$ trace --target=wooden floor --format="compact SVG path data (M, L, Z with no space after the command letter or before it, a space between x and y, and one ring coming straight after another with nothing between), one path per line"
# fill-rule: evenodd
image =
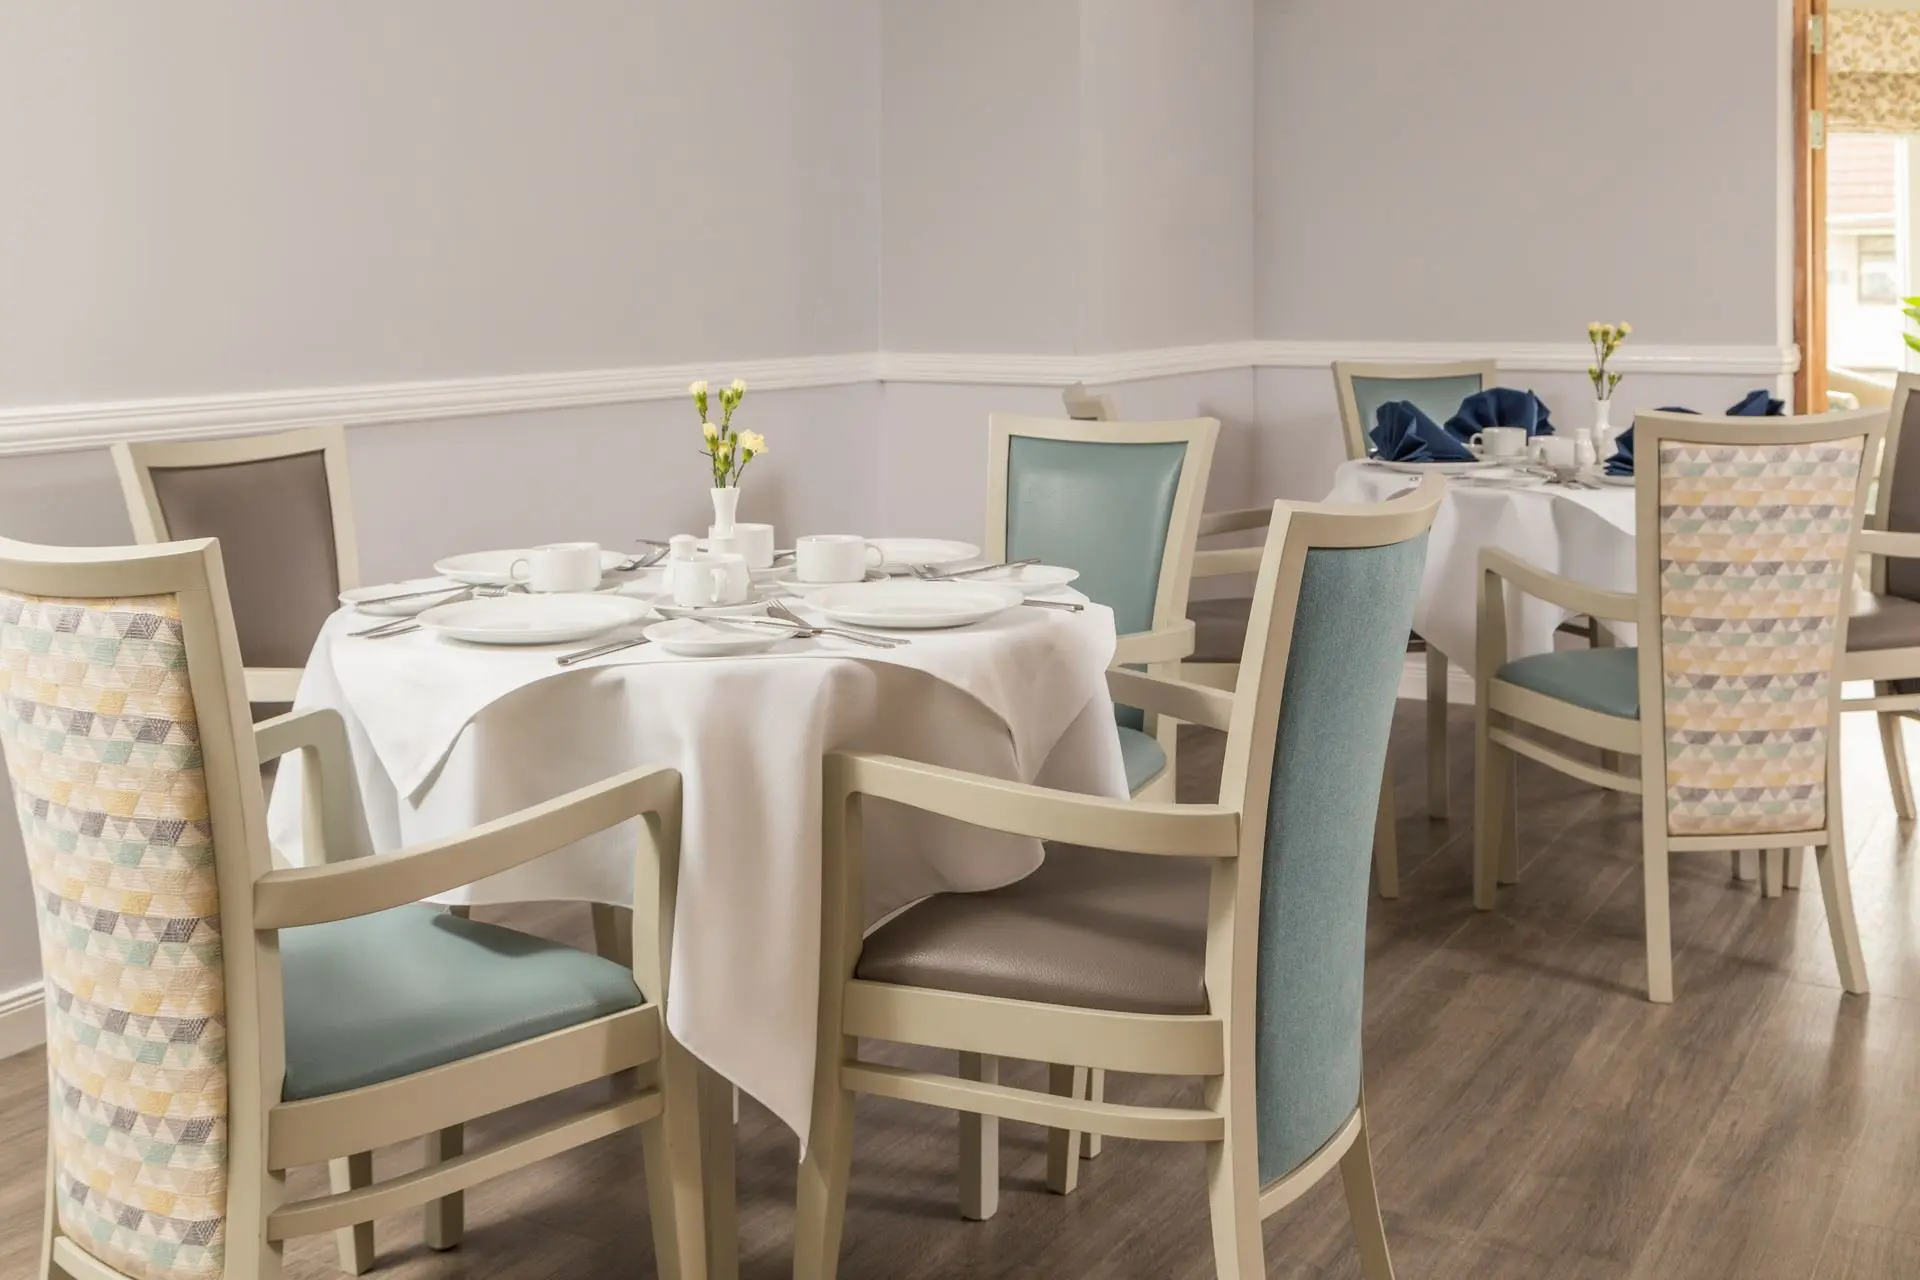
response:
M1523 882L1488 916L1470 908L1470 720L1455 709L1453 823L1425 820L1416 707L1403 702L1395 739L1404 892L1373 910L1367 990L1367 1085L1386 1222L1401 1280L1788 1280L1889 1280L1920 1275L1920 901L1913 834L1895 825L1870 721L1849 725L1847 811L1854 878L1874 995L1841 995L1813 875L1805 891L1773 902L1730 878L1725 856L1676 857L1672 897L1677 1003L1664 1009L1644 1002L1637 806L1521 764ZM862 1099L842 1273L848 1280L971 1277L1191 1280L1212 1276L1199 1150L1120 1141L1089 1165L1073 1198L1046 1194L1041 1131L1003 1124L1003 1203L992 1223L962 1223L955 1211L955 1121L949 1113ZM378 1275L408 1280L631 1280L654 1275L637 1139L625 1134L470 1193L468 1241L445 1256L426 1252L414 1217L380 1223ZM0 1276L29 1274L41 1212L44 1060L36 1052L0 1064ZM751 1102L740 1126L743 1275L760 1280L787 1276L796 1141ZM1270 1276L1357 1276L1338 1179L1266 1224ZM586 941L584 908L513 908L494 917ZM1197 733L1182 775L1186 798L1202 798L1217 764L1217 737ZM1111 1091L1126 1100L1196 1102L1190 1082L1125 1079ZM309 1239L289 1248L290 1276L335 1276L330 1240ZM322 1192L321 1177L302 1170L295 1194ZM403 1149L381 1155L387 1169L416 1158Z

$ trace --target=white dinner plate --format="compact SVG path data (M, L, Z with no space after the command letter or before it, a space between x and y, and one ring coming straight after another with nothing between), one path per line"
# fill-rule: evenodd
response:
M656 623L646 628L644 633L648 640L669 653L690 657L746 656L766 652L782 641L798 633L796 628L783 632L772 627L731 625L724 618L700 619L682 617Z
M1636 477L1632 475L1620 476L1611 475L1602 471L1592 477L1596 482L1605 485L1615 487L1634 488Z
M1463 475L1457 478L1462 485L1479 488L1520 489L1530 489L1546 485L1550 479L1548 475L1536 472L1515 470L1501 470Z
M465 585L444 577L433 577L402 582L354 588L341 592L339 598L341 604L355 608L360 613L372 616L397 618L414 616L438 604L447 602L450 597L467 589ZM437 586L445 586L444 591L419 594Z
M1492 459L1468 461L1424 462L1397 462L1374 458L1368 460L1369 464L1392 472L1419 475L1431 474L1448 475L1458 475L1511 465L1508 461Z
M654 616L652 609L644 602L627 597L605 594L517 594L462 601L438 606L419 614L420 625L442 637L478 644L503 645L534 645L585 640Z
M687 607L674 604L670 597L662 596L653 601L653 607L662 617L670 619L703 619L762 615L768 611L768 600L762 596L753 596L743 603L701 607Z
M898 579L830 587L807 596L807 601L835 622L848 625L888 629L935 629L959 627L982 621L1020 605L1025 598L1022 590L1010 586L959 581L937 582Z
M1080 576L1079 571L1067 567L1040 564L996 568L992 570L967 574L961 582L1012 586L1020 590L1029 597L1055 591L1074 582Z
M807 582L793 576L791 566L784 566L774 581L775 586L787 592L805 595L812 592L823 590L836 585L852 585L812 582ZM889 580L889 575L879 569L869 570L864 580L868 582L879 582Z
M944 540L915 538L875 538L868 541L883 555L882 571L894 575L904 575L919 567L946 568L974 560L980 555L980 548L968 543Z
M508 585L511 581L510 570L515 561L529 558L529 549L510 549L465 554L446 558L433 565L435 573L466 585ZM602 574L612 574L622 565L629 562L629 558L616 552L604 550L600 553Z

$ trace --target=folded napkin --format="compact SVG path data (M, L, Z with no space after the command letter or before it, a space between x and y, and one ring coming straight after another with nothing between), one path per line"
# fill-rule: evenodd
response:
M1633 476L1635 472L1634 451L1634 430L1629 427L1616 438L1616 452L1604 461L1604 473L1610 476Z
M1765 389L1758 389L1751 392L1738 403L1728 408L1726 412L1728 416L1784 416L1785 401L1770 395Z
M1376 413L1376 425L1370 434L1379 458L1386 461L1420 463L1476 461L1475 456L1466 446L1462 439L1451 434L1410 401L1396 401L1383 404Z
M1455 415L1445 425L1446 431L1464 440L1491 427L1519 427L1525 429L1529 437L1554 434L1548 410L1535 393L1504 387L1494 387L1466 397Z

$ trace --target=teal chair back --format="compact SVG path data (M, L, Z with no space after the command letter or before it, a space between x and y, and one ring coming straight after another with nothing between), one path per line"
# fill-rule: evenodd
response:
M990 501L987 555L996 559L1036 558L1079 571L1076 589L1113 611L1116 631L1122 635L1148 631L1184 617L1194 541L1218 423L1210 419L1170 422L1087 422L994 415L991 421L990 464L999 505ZM1143 727L1140 711L1122 707L1118 720L1129 729Z
M1270 575L1284 583L1289 559L1269 552L1257 601L1274 600L1272 611L1252 621L1242 680L1254 679L1263 707L1278 682L1277 723L1265 730L1256 711L1245 736L1272 732L1273 756L1264 768L1259 750L1229 748L1228 772L1255 802L1265 781L1264 838L1258 867L1240 866L1238 875L1258 874L1252 1068L1261 1183L1266 1185L1303 1163L1352 1117L1360 1101L1362 996L1372 839L1388 740L1430 528L1443 486L1431 481L1405 500L1343 517L1367 541L1392 538L1376 545L1325 545L1320 529L1340 529L1342 516L1324 511L1307 518L1323 522L1311 533L1276 528L1272 538L1305 539L1297 596L1267 586ZM1286 638L1284 675L1267 671L1283 634ZM1243 879L1240 921L1248 906ZM1261 807L1248 803L1249 822ZM1397 512L1382 523L1379 510Z
M1334 365L1349 458L1367 457L1369 436L1381 405L1396 401L1408 401L1441 424L1456 414L1463 399L1495 385L1495 368L1492 363L1379 365L1341 362Z

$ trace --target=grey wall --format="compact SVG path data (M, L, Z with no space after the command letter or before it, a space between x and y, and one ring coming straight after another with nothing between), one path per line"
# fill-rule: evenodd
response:
M243 0L180 0L160 7L81 1L7 7L0 24L0 273L0 318L0 406L874 349L877 332L879 29L877 0L722 0L653 4L595 0L543 6L496 0L257 5Z
M1605 7L1484 0L1437 4L1389 0L1259 0L1258 153L1259 320L1262 337L1326 340L1579 341L1590 319L1633 320L1642 341L1685 345L1783 342L1781 104L1787 23L1782 0L1623 0Z

